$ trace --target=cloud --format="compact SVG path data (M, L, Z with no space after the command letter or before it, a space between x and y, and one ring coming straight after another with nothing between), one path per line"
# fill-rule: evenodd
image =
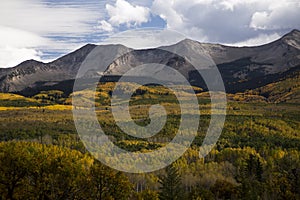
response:
M81 40L88 35L95 32L95 26L92 26L102 17L101 10L94 4L85 3L84 1L78 1L58 2L54 3L48 2L47 3L42 0L29 0L25 1L13 0L1 1L0 5L0 67L11 67L27 59L48 60L45 56L54 54L57 55L68 52L84 44L85 42Z
M27 59L34 59L41 60L41 52L35 50L35 47L42 44L47 44L48 42L47 40L35 34L25 31L7 27L0 26L0 67L3 68L12 67Z
M61 4L54 5L49 5L45 4L40 0L29 0L25 1L13 0L8 1L1 1L0 24L3 26L8 26L32 32L43 35L76 35L90 32L93 30L89 24L92 20L96 22L99 17L101 12L97 12L88 8L83 5L81 7L73 6L68 6Z
M252 17L251 21L250 26L256 29L267 29L274 30L286 28L287 29L291 29L296 27L300 28L300 21L299 23L300 15L300 2L283 1L277 2L276 1L272 3L274 4L270 4L269 8L265 11L255 12Z
M186 23L185 16L183 15L181 15L187 11L186 8L183 8L187 5L192 5L192 2L186 2L186 4L181 6L180 7L181 2L177 1L168 1L158 0L154 0L151 9L153 13L158 15L167 22L167 28L172 29L177 29L183 27L184 27L184 23ZM177 6L182 8L180 8L178 9Z
M40 61L47 62L53 60L46 57L45 53L43 53L43 49L46 52L54 52L57 54L62 54L69 51L74 50L84 45L83 42L74 41L70 40L64 41L58 41L45 37L39 35L32 32L22 30L14 28L3 26L0 25L0 68L4 68L13 67L22 62L26 60L33 59Z
M167 30L175 30L190 38L203 42L209 42L231 44L242 46L260 45L276 39L292 29L300 29L300 1L292 0L246 0L174 0L170 1L162 0L110 0L106 1L90 0L65 0L61 1L47 0L30 0L24 1L14 0L0 2L0 66L11 66L26 59L52 59L84 45L86 43L96 43L107 37L104 42L112 42L125 43L129 46L140 48L164 45L169 37L173 42L174 35ZM153 27L166 28L166 32L159 36L152 36L140 31L131 32L133 38L129 34L116 37L111 35L118 32L139 27L147 27ZM133 40L141 33L143 38ZM160 20L159 24L156 19Z
M112 32L113 30L113 26L111 24L104 20L101 20L99 23L98 27L97 28L105 32Z
M186 38L187 37L175 31L170 30L166 29L160 29L148 28L146 29L137 29L125 31L117 34L115 34L109 37L100 43L101 44L121 44L128 47L135 49L145 49L158 47L163 46L171 45L176 43Z
M117 0L115 4L115 5L106 4L106 9L109 16L109 20L108 21L111 25L115 26L119 26L123 24L124 24L128 27L136 26L149 21L150 15L150 9L142 6L133 5L128 2L124 0Z
M17 48L30 47L30 48L35 47L42 44L48 45L47 44L49 41L46 39L38 35L31 32L26 31L14 28L3 26L0 25L0 46L2 47L9 46L13 46Z
M269 34L271 35L265 34L261 34L258 36L254 38L251 38L247 40L240 42L231 44L227 44L227 45L234 46L242 47L243 46L258 46L260 45L269 43L279 39L281 36L279 34L275 33L273 34Z
M300 1L267 0L263 1L259 0L250 0L246 1L242 0L193 0L189 1L183 0L175 0L171 1L159 0L154 0L151 9L152 13L158 15L166 21L167 27L183 33L193 39L206 42L229 43L236 43L244 41L250 41L249 39L253 38L253 40L263 34L268 35L277 33L281 35L289 30L289 29L300 28Z
M26 60L33 59L40 61L41 59L41 55L42 53L34 49L30 48L20 48L8 47L4 47L6 48L1 48L0 55L1 60L0 61L0 68L7 68L15 66L20 63Z

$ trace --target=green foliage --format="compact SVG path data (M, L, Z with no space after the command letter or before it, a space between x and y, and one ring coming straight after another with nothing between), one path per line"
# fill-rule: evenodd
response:
M0 198L5 199L95 199L127 199L132 191L131 185L126 177L120 172L116 172L94 161L90 156L81 153L77 151L50 145L51 146L42 145L37 143L21 142L2 142L0 145Z
M200 185L195 185L197 186L194 186L189 194L188 199L193 200L203 200L201 199L210 200L214 200L215 198L214 194L208 189L207 189Z
M181 199L182 195L181 181L181 177L178 170L174 165L171 165L166 168L166 174L162 176L161 176L159 181L161 185L159 196L159 199L164 200L177 200Z
M262 197L263 189L262 179L263 171L263 167L261 162L260 159L252 154L250 154L249 158L245 160L245 165L242 167L241 172L241 185L242 195L243 199L258 199Z
M59 104L63 104L65 100L65 97L64 92L57 90L52 90L48 91L43 91L38 94L37 94L32 98L42 103L52 104L53 103Z
M120 172L116 172L98 162L97 162L90 168L90 173L91 187L89 188L91 196L89 196L93 199L120 199L120 200L124 199L128 199L128 198L131 194L132 186L131 184L124 175Z
M0 98L0 141L10 141L0 143L0 199L152 199L279 199L300 199L300 120L299 103L291 101L287 103L271 103L261 97L258 91L230 95L225 125L221 136L212 152L203 159L199 159L199 146L201 146L210 122L210 107L209 94L198 89L197 95L199 99L201 116L198 134L189 150L169 168L148 174L140 174L136 175L119 173L100 164L88 155L76 132L71 111L71 106L59 105L71 103L71 97L66 97L59 91L42 92L33 98L27 98L17 95L3 94ZM109 106L114 83L106 83L99 86L96 95L97 107L96 112L100 125L113 142L121 148L130 151L148 152L162 147L172 140L179 127L181 112L175 96L166 88L159 86L143 86L133 95L130 104L130 112L133 119L138 125L144 126L150 123L149 114L149 107L157 102L165 107L168 114L167 122L162 130L156 135L147 139L141 139L129 136L117 127ZM285 87L274 84L274 91L270 96L276 96ZM82 102L89 102L94 93L86 90L88 97ZM120 89L124 92L128 92L128 88L123 85ZM295 94L295 88L291 88L291 94ZM183 113L191 116L196 113ZM51 104L50 108L44 104ZM15 142L19 140L28 142ZM188 134L188 129L183 132Z
M146 189L148 190L143 190L142 192L138 193L137 199L140 200L159 200L159 196L157 192L152 190Z
M299 85L300 79L300 72L293 72L295 73L291 75L280 81L273 83L267 85L249 92L252 93L257 93L267 97L270 102L278 102L276 103L283 102L287 102L300 103L300 83Z
M210 190L214 195L216 199L238 199L240 195L237 187L233 184L224 180L217 180L213 186L212 186Z
M29 98L24 97L20 95L5 93L0 93L0 107L23 107L36 106L40 106L44 105L40 102L36 100Z

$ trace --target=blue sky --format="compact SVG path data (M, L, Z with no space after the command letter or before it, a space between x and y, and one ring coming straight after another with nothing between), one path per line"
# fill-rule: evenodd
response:
M149 47L164 44L162 38L168 38L168 43L175 43L180 37L175 37L173 32L167 30L173 30L189 38L203 42L219 43L238 46L250 46L263 44L277 39L292 29L300 29L300 1L290 0L285 1L279 0L250 0L246 1L242 0L137 0L111 0L107 1L99 0L64 0L60 1L54 0L29 0L25 1L15 0L0 1L0 67L12 67L27 59L34 59L47 62L76 49L88 43L122 43L137 48ZM143 28L151 28L150 31L157 30L164 31L163 34L151 35L151 37L144 31L138 31ZM119 34L125 30L127 34Z

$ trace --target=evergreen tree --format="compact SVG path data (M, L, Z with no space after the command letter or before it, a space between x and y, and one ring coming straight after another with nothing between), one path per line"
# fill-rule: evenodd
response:
M241 184L242 182L241 190L242 188L243 199L256 199L261 198L261 197L263 190L262 177L263 171L263 167L261 162L259 158L252 154L251 153L249 157L246 161L246 165L245 165L243 170L242 171L242 179Z
M244 171L244 176L253 180L255 180L262 181L263 167L261 162L258 157L256 157L252 154L251 153L249 157L246 161L246 165Z
M181 178L180 174L178 170L174 165L171 165L166 168L166 175L162 176L159 181L161 185L160 189L159 198L162 200L174 200L181 199L182 190L181 185Z

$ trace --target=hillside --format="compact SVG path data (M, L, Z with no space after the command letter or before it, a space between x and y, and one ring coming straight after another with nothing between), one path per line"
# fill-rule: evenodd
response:
M260 94L260 95L265 97L269 100L268 101L277 103L281 102L294 103L300 103L300 72L296 72L292 75L288 76L288 77L277 82L272 83L262 87L256 89L251 91L250 93L256 94Z
M35 106L39 106L42 104L39 101L32 98L27 98L20 95L13 94L9 93L0 93L0 107L22 107Z

